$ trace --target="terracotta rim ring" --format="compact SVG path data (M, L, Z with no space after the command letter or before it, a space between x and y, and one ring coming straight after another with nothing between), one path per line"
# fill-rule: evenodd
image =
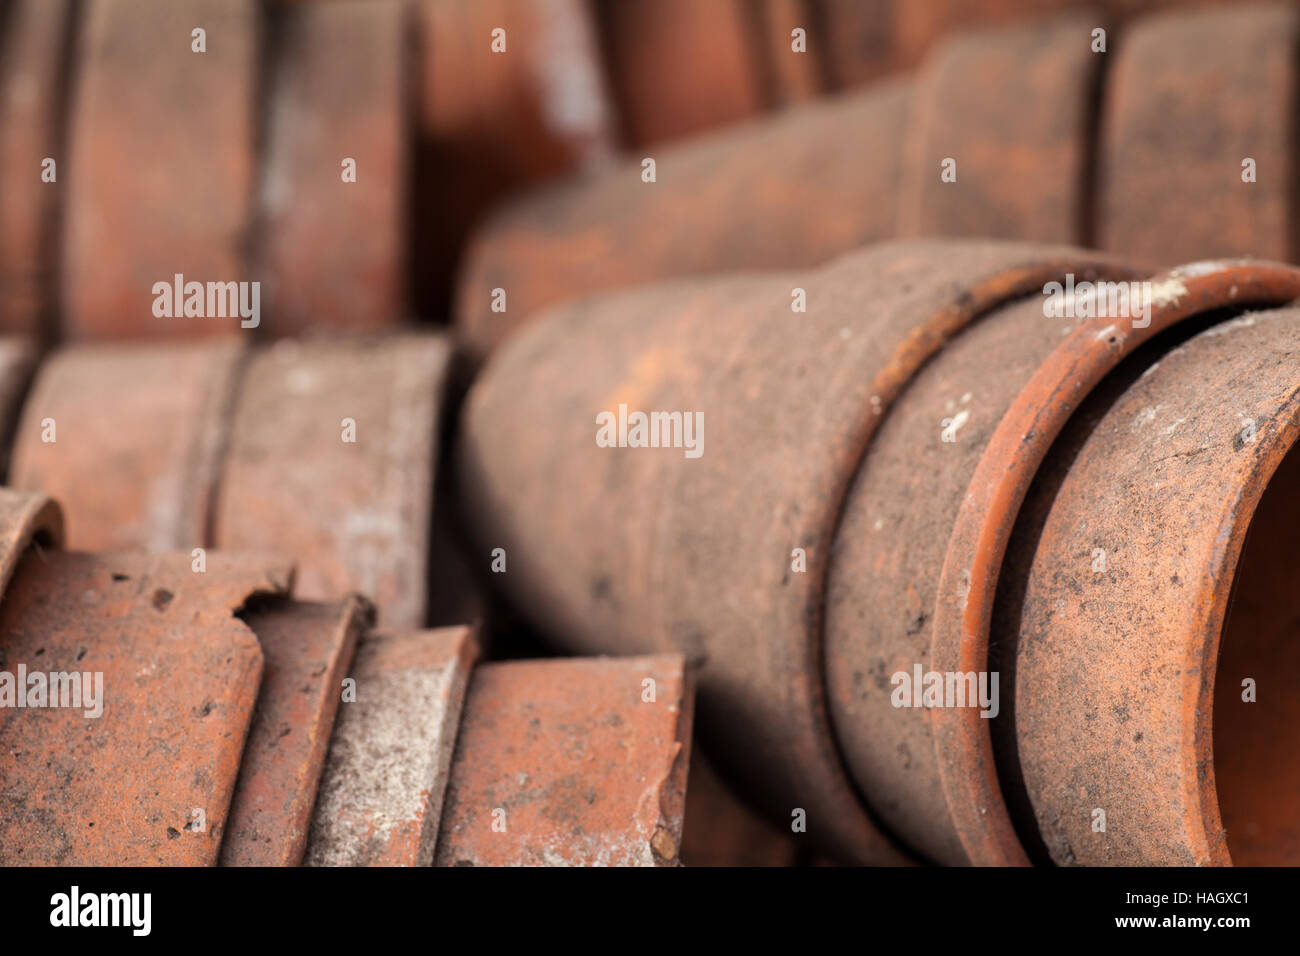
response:
M1293 692L1300 654L1295 635L1300 609L1294 546L1300 515L1300 365L1300 309L1293 306L1217 322L1158 358L1128 363L1119 378L1142 372L1117 399L1108 380L1081 414L1086 430L1073 421L1061 443L1070 450L1068 475L1054 451L1048 474L1031 491L1012 548L1022 560L1021 533L1037 534L1031 564L995 608L995 636L1015 650L1015 749L1035 825L1052 860L1062 865L1288 865L1300 858L1300 765L1293 756L1300 725L1300 698Z
M991 616L998 580L1009 539L1029 486L1053 443L1084 398L1128 355L1160 332L1189 317L1215 308L1280 305L1300 297L1300 269L1280 264L1227 259L1190 264L1153 277L1149 325L1136 329L1130 320L1105 317L1084 321L1042 364L1000 421L980 460L952 530L936 603L930 666L938 672L978 672L987 668ZM933 710L935 749L947 804L972 865L1028 865L1002 795L989 725L976 708L938 708Z

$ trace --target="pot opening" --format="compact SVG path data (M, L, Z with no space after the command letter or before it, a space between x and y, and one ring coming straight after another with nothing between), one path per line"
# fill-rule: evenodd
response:
M1300 554L1300 450L1298 446L1286 456L1265 490L1254 515L1234 577L1233 594L1222 631L1215 683L1213 719L1213 762L1220 812L1233 862L1238 865L1295 865L1300 863Z

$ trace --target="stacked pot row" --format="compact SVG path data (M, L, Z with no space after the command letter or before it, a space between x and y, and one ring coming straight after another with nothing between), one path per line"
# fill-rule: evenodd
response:
M956 34L930 54L915 75L890 78L861 92L823 100L766 120L638 155L603 172L543 189L507 204L473 237L457 289L456 320L465 346L480 358L545 306L641 282L733 270L810 267L868 243L895 237L941 236L1030 240L1092 246L1163 267L1203 258L1248 255L1293 262L1299 253L1291 214L1300 9L1275 3L1156 13L1115 28L1096 13L1076 12L995 29Z
M1300 270L1260 261L1205 261L1153 275L1120 259L1066 247L975 241L909 240L873 247L812 271L683 279L556 308L497 351L467 397L455 464L481 549L503 548L512 570L496 579L517 608L573 654L680 652L699 667L697 727L706 754L777 820L801 819L828 850L856 862L1205 864L1294 862L1296 696L1291 690L1300 660L1289 636L1297 611L1285 550L1296 529L1297 455L1289 455L1300 421Z
M626 3L596 8L581 0L330 0L312 3L261 3L251 0L12 0L0 14L0 150L5 170L0 207L0 328L68 339L223 334L231 324L152 314L152 284L180 274L198 282L259 281L265 286L263 331L278 335L313 329L374 330L420 314L441 315L461 246L472 223L499 197L522 186L607 161L620 143L674 136L748 116L773 103L766 77L790 75L781 88L807 96L822 87L818 55L769 54L768 47L795 27L847 39L853 31L830 29L852 12L807 10L788 2ZM833 57L842 73L859 59L853 43L839 43ZM878 57L869 41L860 50L864 61ZM691 70L665 68L685 59Z
M692 686L680 655L478 664L479 636L468 627L422 628L432 613L424 597L454 585L430 561L434 468L448 348L437 336L380 341L276 347L246 353L225 344L95 347L57 353L41 365L24 400L32 349L7 339L2 383L8 421L21 401L7 489L0 490L0 634L0 860L7 864L449 865L677 863L691 738ZM42 492L58 492L64 510Z
M592 176L526 201L499 217L469 255L456 307L469 345L481 354L540 305L632 281L742 267L801 267L890 235L950 234L1095 244L1167 263L1241 252L1293 258L1286 194L1295 67L1295 11L1284 4L1163 13L1117 25L1104 13L1080 12L997 30L961 32L927 58L919 74L840 99L814 98L911 63L940 27L1012 13L1016 5L808 2L616 3L592 13L581 1L356 0L284 5L204 0L16 0L0 25L0 154L8 171L0 188L0 329L68 340L231 334L243 320L267 335L388 329L416 315L443 315L469 230L498 198L541 180L585 169ZM237 298L218 317L186 305L185 283L260 283L256 317L239 314ZM770 104L811 102L749 127L611 163L621 145L639 148L759 113ZM658 163L654 187L641 181L645 157ZM179 291L164 303L157 289L180 276ZM496 287L511 296L506 315L494 311ZM1187 214L1179 229L1167 228L1172 208Z

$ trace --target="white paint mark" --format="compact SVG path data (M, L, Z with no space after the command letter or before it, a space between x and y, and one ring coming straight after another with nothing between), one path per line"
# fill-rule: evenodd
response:
M1130 426L1132 430L1136 431L1153 421L1162 406L1157 404L1156 406L1149 406L1141 410L1135 417Z
M1151 289L1151 304L1160 307L1177 303L1180 297L1187 294L1187 289L1182 281L1173 276L1161 282L1153 283Z

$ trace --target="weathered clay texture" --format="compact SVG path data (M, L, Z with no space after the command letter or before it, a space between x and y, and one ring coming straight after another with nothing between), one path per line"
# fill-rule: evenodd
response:
M341 2L295 4L287 9L272 67L275 83L269 103L269 144L261 186L265 324L272 334L307 334L340 330L376 331L405 322L407 155L412 118L408 93L409 6L399 0L345 0ZM354 181L344 181L346 159L354 162Z
M189 550L208 545L211 499L224 446L226 420L242 352L236 343L186 344L165 345L98 345L64 349L43 362L25 406L15 444L9 480L14 487L45 492L59 500L67 514L70 546L87 549Z
M238 317L158 317L154 312L153 283L172 282L176 273L200 283L247 281L247 248L253 190L254 112L260 17L255 0L97 0L86 5L79 39L77 81L70 134L68 211L62 268L66 332L70 338L210 336L245 334ZM193 52L192 30L206 30L206 53Z
M1089 30L1098 23L1095 14L1075 14L1002 29L959 34L930 55L919 74L901 167L899 235L1026 239L1049 242L1079 242L1084 236L1092 129L1091 119L1103 58L1089 50ZM952 160L955 181L944 181L942 163Z
M219 860L223 866L291 866L301 863L308 837L311 815L341 695L343 679L352 662L358 640L373 617L373 609L360 597L348 597L338 604L315 604L283 600L248 611L242 617L258 638L264 657L262 684L244 752Z
M1099 244L1108 249L1169 265L1212 257L1248 255L1285 261L1297 255L1292 201L1300 67L1295 52L1300 41L1300 10L1289 4L1264 4L1198 11L1172 11L1141 20L1120 38L1107 86L1098 163ZM1255 160L1255 182L1243 182L1243 159Z
M469 673L478 650L471 630L461 627L397 635L372 635L360 646L350 675L355 682L355 701L341 703L320 785L305 862L309 865L390 866L427 866L432 862L442 813L443 799Z
M0 604L0 652L4 669L89 674L102 674L102 715L86 717L86 707L0 708L0 862L11 865L208 865L215 864L257 693L263 658L254 634L233 613L255 594L286 594L292 574L288 563L246 555L208 555L205 573L193 572L189 554L86 554L43 549L31 551L19 566Z
M63 191L69 171L63 161L66 90L66 62L74 25L72 0L19 0L9 4L0 47L0 167L7 172L0 179L0 330L44 337L52 331L57 225ZM52 171L43 167L47 158L56 161ZM56 178L50 183L42 179L48 172Z
M570 866L675 865L678 861L691 736L692 689L682 656L663 655L654 657L583 660L518 661L484 665L475 672L466 701L435 859L439 866L565 865Z
M308 344L287 339L254 356L246 368L233 418L229 447L215 508L214 545L231 550L282 550L299 557L297 597L309 600L330 600L355 590L374 600L383 626L418 627L424 624L430 524L440 415L450 349L444 337L409 335L385 339Z
M550 187L510 204L484 226L469 247L457 292L457 330L470 351L481 358L543 307L601 291L663 278L739 269L811 267L847 250L890 236L895 228L900 156L896 144L902 135L912 87L894 82L855 97L825 101L766 122L716 134L656 152L656 182L642 182L641 158L595 176ZM492 310L494 288L506 290L505 312Z
M756 15L757 5L747 0L623 0L617 3L597 6L613 89L627 142L635 147L659 144L754 116L768 104L763 81L764 51Z

